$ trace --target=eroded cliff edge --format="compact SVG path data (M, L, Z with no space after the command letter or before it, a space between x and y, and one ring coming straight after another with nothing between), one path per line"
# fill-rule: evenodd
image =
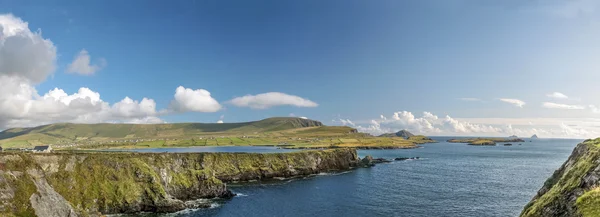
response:
M600 216L600 138L593 140L587 140L577 145L568 159L544 184L535 197L525 207L520 216L526 217L578 216Z
M66 153L44 154L0 154L0 216L96 216L102 214L142 212L174 212L194 205L188 202L201 198L231 197L232 193L226 187L226 182L257 180L278 177L289 177L307 175L330 171L348 170L358 165L359 160L355 149L334 149L328 150L265 154L251 153Z

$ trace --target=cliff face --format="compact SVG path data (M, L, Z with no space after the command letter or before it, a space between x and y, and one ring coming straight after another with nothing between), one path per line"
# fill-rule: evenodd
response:
M277 177L289 177L313 174L325 171L346 170L357 166L358 158L355 149L336 149L332 150L271 154L217 153L67 153L45 154L0 154L0 216L97 216L101 214L144 212L170 212L196 206L193 201L200 198L231 197L232 193L226 187L226 182L256 180Z
M544 184L532 201L526 205L521 215L529 217L538 216L542 217L559 216L600 216L600 138L593 140L587 140L580 144L578 144L568 159Z

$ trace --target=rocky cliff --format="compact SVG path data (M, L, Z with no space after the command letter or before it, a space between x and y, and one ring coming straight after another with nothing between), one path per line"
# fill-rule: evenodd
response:
M578 144L566 162L547 180L534 198L525 207L520 216L527 217L578 216L591 217L600 216L600 138L593 140L587 140L580 144Z
M226 186L226 182L257 180L278 177L290 177L314 174L326 171L346 170L356 166L359 161L356 151L352 149L336 149L330 150L269 154L223 153L92 153L18 154L0 153L0 216L97 216L104 214L145 212L170 212L196 206L193 202L198 199L219 197L226 198L233 196Z

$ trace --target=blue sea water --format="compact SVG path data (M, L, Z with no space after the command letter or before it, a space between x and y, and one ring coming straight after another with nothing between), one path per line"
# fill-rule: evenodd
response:
M309 178L275 182L229 185L230 189L240 195L230 200L217 203L213 208L188 211L176 214L176 216L194 217L199 216L453 216L470 217L493 216L517 216L528 201L532 198L543 183L568 157L574 146L582 140L538 139L531 142L513 143L513 146L471 146L460 144L443 142L423 145L417 149L381 150L359 150L359 156L369 155L386 158L405 157L418 157L422 159L380 164L372 168L362 168L339 174L325 174ZM439 138L435 140L444 141L448 138Z

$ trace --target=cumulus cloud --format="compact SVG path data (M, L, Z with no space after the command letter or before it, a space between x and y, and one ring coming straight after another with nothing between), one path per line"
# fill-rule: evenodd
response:
M43 95L39 95L36 89L25 82L15 83L18 79L4 77L0 77L0 89L2 94L0 96L0 127L14 127L33 126L57 122L91 123L108 122L149 123L163 122L157 116L154 100L145 98L139 102L131 99L127 97L119 102L112 105L102 100L99 93L85 87L81 88L75 93L69 95L64 90L57 88L51 90Z
M221 115L218 121L216 122L219 123L224 123L224 115Z
M479 133L494 134L502 132L502 129L488 125L476 124L471 123L454 119L451 117L447 115L443 121L443 125L445 126L445 129L452 131L456 133L463 133L467 134L474 133L476 134Z
M254 95L248 95L241 97L236 97L228 102L239 107L249 107L253 109L265 109L270 108L276 106L284 106L284 105L300 107L316 107L319 105L312 101L298 96L277 92L270 92Z
M211 93L209 91L202 89L197 89L195 90L181 86L179 86L176 90L173 101L171 102L170 107L173 111L180 112L189 112L187 111L196 112L214 112L219 111L222 107L217 100L211 97Z
M59 122L91 123L106 122L151 123L163 122L157 116L155 100L145 98L140 101L133 100L128 97L112 105L102 100L99 93L85 87L72 94L67 94L63 89L55 88L43 94L39 94L35 86L45 80L56 70L56 48L50 40L43 38L40 30L33 32L29 29L27 22L9 14L0 16L0 129L11 127L22 127Z
M84 49L79 52L79 53L74 59L68 66L67 70L67 73L73 73L83 75L91 75L100 70L104 67L106 66L106 60L102 59L99 59L99 63L97 64L91 64L91 58L88 52Z
M526 104L524 101L518 99L502 98L500 99L499 100L513 105L521 108Z
M546 96L551 98L560 99L566 99L570 98L566 95L562 93L558 92L555 92L551 93L546 95Z
M546 108L555 109L563 109L576 110L580 110L585 109L585 107L580 105L559 104L558 103L546 102L545 102L542 105L542 107Z
M112 112L115 116L119 117L134 118L138 118L150 116L156 116L157 114L155 101L152 99L144 98L140 101L133 100L128 97L126 97L119 102L115 103L112 107Z
M56 67L56 48L50 39L44 39L40 30L33 32L28 28L28 23L10 14L5 15L0 15L0 75L10 77L17 77L32 83L38 83L44 81L49 75L53 73Z
M378 135L385 133L396 132L400 130L405 129L415 134L421 134L433 136L488 136L503 137L514 135L529 137L534 134L547 138L590 138L596 136L597 120L588 120L584 121L571 119L564 121L540 119L534 119L540 123L534 126L532 119L473 118L467 119L454 118L448 115L442 118L430 112L423 112L423 115L419 117L408 111L394 112L391 117L387 118L383 115L378 119L363 122L361 121L353 121L349 119L340 119L333 122L343 125L354 127L360 132ZM511 124L512 121L517 124Z

